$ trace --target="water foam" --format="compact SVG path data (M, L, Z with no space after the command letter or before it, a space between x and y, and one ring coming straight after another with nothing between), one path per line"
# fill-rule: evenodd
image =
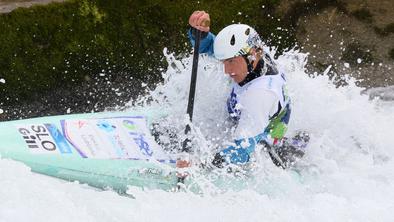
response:
M294 172L284 171L274 166L263 152L261 153L257 169L254 173L254 182L237 191L216 192L213 187L206 187L207 191L203 196L190 193L170 193L157 190L151 191L129 188L135 199L120 196L111 191L100 191L75 183L70 183L31 173L28 168L19 163L7 160L0 160L0 221L40 221L44 220L69 221L167 221L171 220L190 221L348 221L391 221L394 215L394 161L394 140L392 127L394 123L394 105L390 103L382 103L378 100L369 100L368 96L361 93L363 89L356 87L353 80L349 78L349 86L336 88L326 76L307 77L304 67L306 55L295 51L291 51L279 57L277 61L287 75L289 91L293 102L293 111L289 128L289 134L299 129L309 130L312 137L305 157L303 161L308 167L300 173L302 177L294 177ZM225 99L229 90L230 79L223 74L222 65L211 58L202 56L200 61L193 123L203 141L203 149L212 146L214 138L222 138L226 127L223 121L226 117ZM176 59L171 55L166 54L166 58L172 61L167 72L162 74L166 81L151 92L149 97L141 98L135 108L144 107L161 109L173 116L169 121L174 121L180 128L184 121L190 80L191 58Z

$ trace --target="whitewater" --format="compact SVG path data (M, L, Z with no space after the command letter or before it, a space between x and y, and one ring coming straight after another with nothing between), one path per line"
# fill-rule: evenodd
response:
M69 182L33 173L24 164L5 159L0 159L0 221L227 221L375 221L391 221L394 216L394 125L394 103L377 99L370 99L363 89L356 86L354 79L347 77L348 86L337 88L326 75L330 67L321 75L307 75L305 68L307 58L306 54L292 50L283 54L276 60L287 77L289 93L292 99L293 107L288 133L291 134L298 130L307 130L312 136L305 156L300 163L304 167L297 173L291 170L283 170L275 167L264 152L256 153L252 182L248 181L236 188L219 189L209 184L209 178L199 178L203 186L203 193L197 194L188 191L178 192L167 192L159 190L147 190L131 187L128 192L131 196L122 196L111 190L99 190L77 182ZM227 113L225 103L230 87L230 79L224 74L222 65L210 57L200 56L193 124L193 131L197 139L198 153L202 159L207 157L215 145L224 143L228 138L229 133L225 121ZM131 102L121 110L151 109L160 109L171 114L162 123L177 126L184 126L191 69L191 57L177 59L164 49L164 55L169 64L167 71L163 73L164 82L135 101Z

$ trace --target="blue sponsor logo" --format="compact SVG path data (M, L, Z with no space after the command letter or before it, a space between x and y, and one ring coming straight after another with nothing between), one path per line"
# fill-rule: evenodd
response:
M108 122L109 121L104 120L100 120L97 124L98 128L105 131L109 133L109 132L113 132L116 128L117 127L113 125Z
M272 89L273 78L271 76L269 79L268 87L271 89Z
M70 154L72 153L72 149L66 139L57 128L55 125L51 124L45 124L45 126L51 135L57 146L57 147L62 154Z
M235 121L238 121L240 119L241 111L237 106L237 95L234 91L234 88L233 88L229 98L228 97L227 103L228 113L229 113L231 118Z
M135 142L139 147L141 152L145 155L150 156L154 155L153 154L153 151L151 150L149 145L145 140L144 136L142 134L138 134L130 132L129 134L132 135Z

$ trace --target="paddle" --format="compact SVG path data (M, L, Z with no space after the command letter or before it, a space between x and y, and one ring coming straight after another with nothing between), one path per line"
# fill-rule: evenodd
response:
M187 114L190 120L192 123L195 94L197 77L197 73L199 56L199 51L201 36L201 31L197 29L196 28L195 36L195 40L193 57L192 72L190 86L189 97L188 101ZM189 124L187 124L185 128L185 134L187 138L183 141L182 148L182 152L189 153L191 152L191 141L189 137L188 138L188 134L191 130L191 128ZM187 175L185 175L181 174L178 178L178 189L180 188L179 183L183 184L185 179ZM188 164L186 160L180 160L185 162L182 164Z
M187 115L189 116L190 122L192 122L195 94L197 75L198 65L199 55L199 51L201 36L201 31L196 29L195 36L195 42L194 47L193 60L191 78L189 95L187 111ZM190 142L190 138L186 138L182 145L182 152L187 152L188 154L191 150ZM190 132L191 128L189 124L187 124L185 130L185 135L186 135Z
M195 31L194 35L195 41L194 47L193 60L190 87L188 103L187 111L188 117L189 115L190 122L192 122L195 94L196 85L197 77L197 73L199 56L200 40L201 42L202 31L198 29L194 29ZM191 149L190 141L191 143L191 141L189 137L187 137L184 141L182 145L182 152L190 153ZM211 20L207 19L202 22L202 26L209 27L210 25L210 21ZM185 135L186 135L190 132L191 128L189 124L187 124L185 130Z

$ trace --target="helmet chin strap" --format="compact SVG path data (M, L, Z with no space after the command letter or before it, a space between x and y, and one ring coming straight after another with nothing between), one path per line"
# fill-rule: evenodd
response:
M253 59L251 63L250 58L249 60L248 55L244 55L241 57L243 57L247 65L248 74L252 72L253 72Z
M247 55L243 55L244 60L246 61L247 67L248 72L244 80L237 84L240 86L242 86L251 81L261 76L261 69L264 64L264 60L261 59L257 61L257 64L255 68L253 68L253 62L250 62L250 61ZM256 62L256 60L253 61Z

